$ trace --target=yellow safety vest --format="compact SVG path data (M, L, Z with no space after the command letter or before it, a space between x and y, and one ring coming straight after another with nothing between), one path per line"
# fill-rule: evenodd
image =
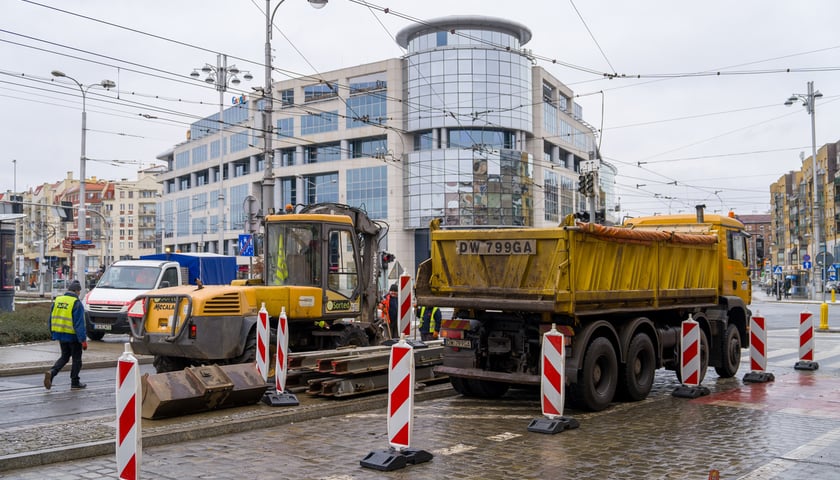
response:
M279 285L283 285L288 277L288 270L287 265L285 259L284 243L282 235L281 235L278 240L276 271L275 273L276 279Z
M52 312L51 319L51 331L59 333L76 334L73 324L72 312L75 304L79 299L69 295L62 295L56 298Z
M439 307L433 307L429 319L429 332L432 333L436 332L435 318L435 314ZM426 307L422 306L420 311L421 325L425 316L425 311Z

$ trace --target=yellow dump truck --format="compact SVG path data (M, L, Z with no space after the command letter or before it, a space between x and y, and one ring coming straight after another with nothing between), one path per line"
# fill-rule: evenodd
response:
M631 219L620 228L577 222L571 217L557 228L477 229L442 229L433 221L431 236L431 258L419 266L416 282L417 304L453 308L453 317L442 322L440 333L445 343L444 363L435 370L449 376L454 389L465 395L491 397L503 395L510 385L539 385L541 336L554 324L567 337L566 378L570 400L578 406L595 411L605 409L614 399L634 401L648 397L658 367L679 371L680 323L691 315L701 326L701 380L710 364L722 378L736 375L740 362L741 348L748 347L751 289L748 267L747 236L742 223L731 217L704 214L699 207L697 215L657 216Z

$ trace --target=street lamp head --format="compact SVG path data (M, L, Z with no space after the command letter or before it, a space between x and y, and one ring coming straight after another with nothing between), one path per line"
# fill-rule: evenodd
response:
M213 69L209 64L205 64L202 68L201 71L205 73L206 74L212 71Z
M819 91L815 91L813 95L814 98L820 98L824 95Z
M236 75L240 73L240 70L234 65L230 67L229 66L228 70L232 75Z
M786 106L791 106L794 102L795 99L789 99L784 102L785 107Z
M115 82L111 80L105 79L100 82L100 86L107 89L113 88L117 87Z
M253 75L250 74L250 72L245 72L243 76L243 78L247 81L249 81L253 79Z
M195 78L199 78L200 76L198 70L194 69L190 74L191 77Z
M323 8L327 4L329 0L308 0L310 4L313 8L319 9Z
M234 76L230 79L230 83L233 85L238 85L241 83L238 77Z
M58 70L53 70L52 72L51 70L51 75L55 77L66 77L66 74Z
M209 84L214 84L215 82L215 78L211 73L206 79L205 77L205 82Z

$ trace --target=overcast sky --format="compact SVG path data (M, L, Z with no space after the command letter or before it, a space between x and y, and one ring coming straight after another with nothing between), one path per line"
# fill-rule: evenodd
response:
M483 15L512 19L530 27L534 37L525 47L531 49L541 65L575 91L587 122L601 130L601 155L619 168L616 189L624 215L693 211L694 204L705 203L710 211L769 212L769 185L786 172L800 168L800 151L811 156L810 120L804 107L782 105L792 93L804 94L811 79L824 96L816 102L816 145L840 141L840 38L837 27L840 5L836 0L649 1L535 0L383 0L365 5L362 1L333 0L321 10L312 9L305 0L286 0L275 15L274 66L297 74L312 74L403 55L392 36L413 21L451 15ZM250 70L256 79L239 87L260 86L264 79L264 0L147 0L136 2L88 0L0 0L0 129L2 140L0 190L23 189L79 174L81 97L77 86L50 76L56 68L86 85L110 78L118 87L110 93L93 87L87 95L87 175L110 179L135 178L138 168L151 166L156 156L184 140L191 121L218 112L218 92L188 76L192 69L216 61L216 52L226 53L241 70ZM627 78L604 79L602 73L617 73Z

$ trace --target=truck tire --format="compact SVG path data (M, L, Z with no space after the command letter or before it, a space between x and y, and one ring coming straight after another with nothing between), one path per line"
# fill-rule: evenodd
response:
M621 366L620 381L618 388L619 395L622 399L630 401L640 401L647 397L652 387L655 376L656 361L653 343L648 335L644 333L638 333L630 342L626 356L627 362Z
M369 345L369 340L365 331L358 327L353 325L348 325L341 333L341 335L334 337L335 348L353 345L353 346L364 347Z
M700 332L700 358L701 362L699 374L698 384L704 380L709 364L709 345L705 331L701 329ZM679 382L682 383L680 363L680 355L678 354L676 360L677 364L675 372ZM678 343L677 348L680 348Z
M715 370L721 378L730 378L736 375L740 365L741 359L741 345L740 336L737 327L730 323L727 327L723 338L723 342L721 346L720 353Z
M587 347L583 361L581 377L577 383L570 386L570 391L573 402L583 408L593 411L601 411L608 407L614 397L618 381L618 364L615 351L612 344L607 338L597 337Z
M100 341L104 338L105 332L101 332L89 330L87 332L87 336L92 340L96 341Z
M450 377L450 383L454 390L458 393L465 396L472 396L473 394L471 389L469 386L467 379L462 378L458 377Z

